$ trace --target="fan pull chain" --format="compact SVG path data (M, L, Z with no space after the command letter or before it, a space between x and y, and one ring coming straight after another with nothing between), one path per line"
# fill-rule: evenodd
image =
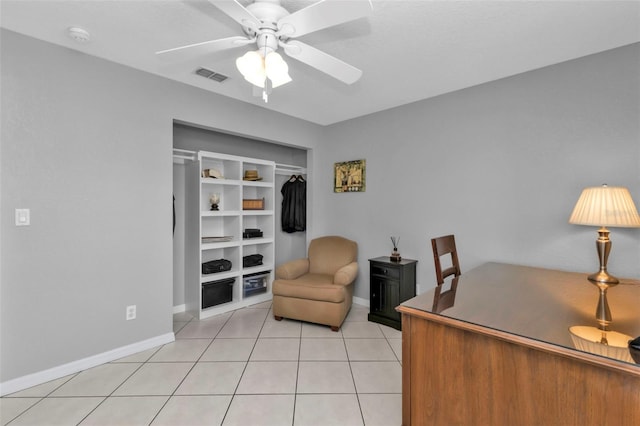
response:
M266 61L265 61L267 53L267 43L266 43L268 36L265 36L265 42L263 56L263 61L265 73L265 79L264 83L263 88L262 98L265 103L268 103L267 82L268 80L266 76Z

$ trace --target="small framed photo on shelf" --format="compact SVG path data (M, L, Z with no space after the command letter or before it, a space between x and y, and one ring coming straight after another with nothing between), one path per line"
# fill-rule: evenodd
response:
M366 186L366 159L334 163L334 192L338 193L351 192L365 192Z

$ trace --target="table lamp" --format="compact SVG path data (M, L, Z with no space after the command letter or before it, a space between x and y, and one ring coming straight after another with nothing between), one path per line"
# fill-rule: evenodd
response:
M600 267L599 271L588 276L588 280L599 288L600 296L596 312L596 318L602 330L607 330L607 326L611 323L611 315L606 297L607 288L618 284L619 280L607 272L607 262L611 247L608 227L640 227L640 218L628 189L621 187L610 187L605 184L598 187L592 187L584 189L573 210L569 223L582 225L599 226L596 244Z

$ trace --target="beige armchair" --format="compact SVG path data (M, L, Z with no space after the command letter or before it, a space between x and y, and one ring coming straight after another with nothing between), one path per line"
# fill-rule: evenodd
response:
M339 236L328 236L311 240L308 251L308 258L290 261L277 268L272 288L273 296L273 311L276 321L286 318L328 325L334 331L338 331L351 307L353 294L353 283L358 272L357 257L357 243Z

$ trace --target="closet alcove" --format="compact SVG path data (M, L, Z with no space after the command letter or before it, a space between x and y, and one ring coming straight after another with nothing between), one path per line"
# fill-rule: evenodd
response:
M274 266L299 257L306 252L307 237L306 232L284 232L281 227L282 199L281 187L294 175L307 179L306 167L308 154L307 150L244 137L176 122L173 127L173 187L175 219L173 238L173 299L174 313L185 311L187 282L186 257L189 251L186 245L185 224L187 196L187 186L191 181L187 177L189 163L197 159L197 152L202 151L271 161L275 162L274 190L274 217L275 221L274 234Z

